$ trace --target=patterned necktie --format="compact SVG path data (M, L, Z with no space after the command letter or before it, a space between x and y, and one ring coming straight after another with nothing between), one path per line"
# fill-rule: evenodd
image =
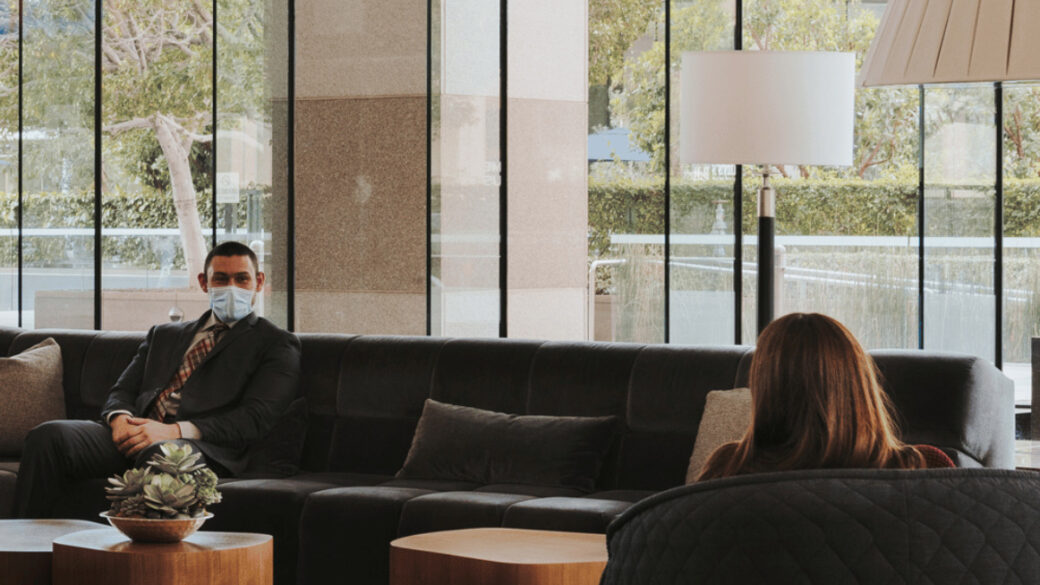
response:
M205 329L205 335L186 353L180 366L167 386L159 393L147 417L164 423L167 415L172 415L179 403L179 391L195 370L216 344L216 337L222 332L228 329L227 325L219 322Z

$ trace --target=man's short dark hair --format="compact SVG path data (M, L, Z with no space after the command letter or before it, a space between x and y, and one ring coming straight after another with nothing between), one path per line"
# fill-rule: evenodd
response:
M208 270L211 264L213 257L218 256L224 257L243 256L248 256L251 261L254 268L254 272L259 273L258 259L254 251L246 245L236 241L226 241L217 245L210 251L205 259L204 268L204 274L208 276Z

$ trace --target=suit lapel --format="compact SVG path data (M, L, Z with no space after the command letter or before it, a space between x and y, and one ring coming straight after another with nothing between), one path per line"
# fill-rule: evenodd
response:
M199 364L196 369L200 368L221 351L252 329L258 319L257 315L254 312L244 318L222 336L220 340L208 354L203 359Z

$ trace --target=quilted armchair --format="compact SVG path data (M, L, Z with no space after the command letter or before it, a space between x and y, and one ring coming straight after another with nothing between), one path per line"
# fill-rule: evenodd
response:
M984 469L914 470L815 470L752 475L705 482L663 492L626 510L608 530L609 561L600 585L680 585L788 583L831 585L866 584L1040 583L1040 473Z

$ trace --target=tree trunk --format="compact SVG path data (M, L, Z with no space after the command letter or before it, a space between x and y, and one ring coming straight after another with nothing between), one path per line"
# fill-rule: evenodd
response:
M159 114L152 118L156 136L167 162L181 239L188 271L190 288L197 290L199 285L195 276L203 271L206 248L196 203L196 194L191 176L189 156L191 142L189 138L183 142L179 139L174 129Z

